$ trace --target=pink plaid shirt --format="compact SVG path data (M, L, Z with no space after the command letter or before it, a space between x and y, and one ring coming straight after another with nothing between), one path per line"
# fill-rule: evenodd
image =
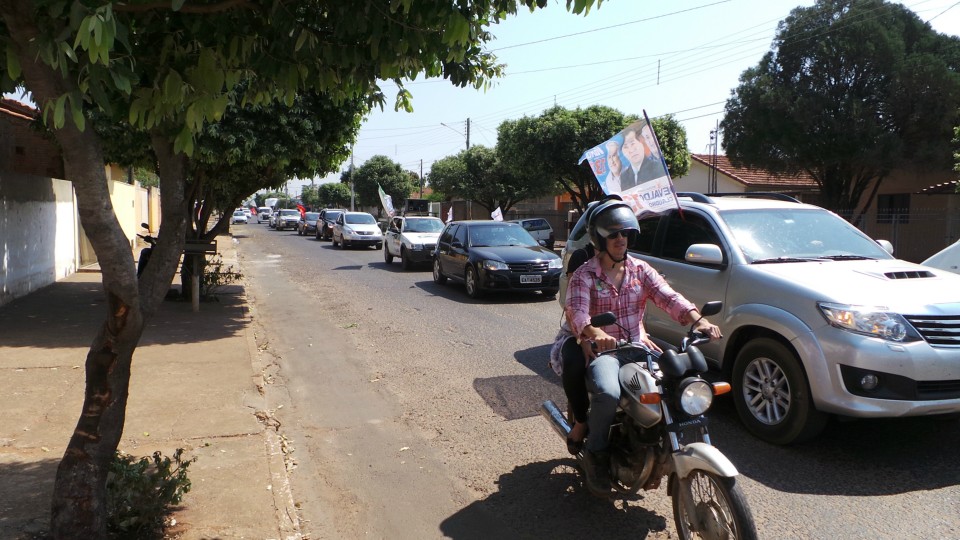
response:
M678 322L695 306L671 288L658 272L645 262L633 257L627 257L625 263L625 274L621 289L610 282L602 270L597 257L593 257L576 270L570 278L566 295L566 315L572 326L573 336L580 336L586 326L590 324L590 316L612 310L621 326L630 331L634 340L646 335L643 320L647 300L651 300ZM616 325L602 328L606 333L618 339L627 339L627 335Z

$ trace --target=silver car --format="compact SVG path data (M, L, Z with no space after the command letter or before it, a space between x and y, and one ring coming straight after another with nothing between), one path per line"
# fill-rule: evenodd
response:
M648 262L663 275L672 287L698 306L710 300L723 300L723 312L711 319L721 327L724 339L702 346L703 351L731 384L738 415L752 434L774 444L789 444L817 436L830 415L865 418L960 414L960 275L895 259L889 242L872 240L837 215L821 208L788 200L686 194L679 199L682 211L640 219L641 234L631 245L632 254ZM685 331L663 312L651 306L644 322L650 335L677 344Z

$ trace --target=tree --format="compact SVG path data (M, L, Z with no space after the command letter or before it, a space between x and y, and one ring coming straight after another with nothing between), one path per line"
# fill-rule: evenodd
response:
M569 193L575 206L582 211L590 201L598 200L602 195L602 190L588 164L577 164L583 152L608 139L636 120L636 116L626 115L615 109L604 106L594 106L572 110L557 106L546 110L538 117L527 117L502 123L498 130L498 154L501 160L515 175L526 178L538 178L542 181L554 183L559 191ZM671 117L652 121L669 168L675 176L682 175L689 167L689 154L686 148L685 130Z
M410 93L402 87L404 78L443 77L455 85L480 87L503 71L484 44L493 39L487 28L522 7L544 6L546 0L480 0L458 3L431 1L289 3L267 0L236 2L227 0L204 3L50 2L35 0L0 0L0 90L11 91L20 85L32 94L62 151L66 176L74 184L80 221L100 262L107 308L104 322L87 355L84 400L78 423L58 468L52 505L51 532L57 538L104 538L106 471L123 431L132 357L146 323L156 309L174 275L193 207L186 197L187 157L195 151L196 136L205 125L220 121L229 105L264 105L278 100L291 107L299 92L322 92L335 101L358 98L371 105L382 105L385 99L376 81L389 80L399 85L395 107L410 109ZM151 263L138 280L127 241L110 203L101 138L88 125L83 107L93 105L111 119L122 119L147 132L156 161L161 190L162 222ZM567 6L577 13L590 9L594 0L569 0ZM246 84L241 94L233 94L241 82Z
M905 7L880 0L820 0L812 7L795 9L779 26L771 51L764 55L759 64L741 74L739 86L728 101L722 126L725 152L736 163L788 174L809 173L818 183L826 206L834 210L863 213L868 209L881 182L895 168L943 169L948 166L950 133L960 117L960 39L938 34ZM871 194L863 196L872 185Z
M331 208L344 208L348 206L350 201L351 195L350 189L348 185L343 183L330 182L319 185L317 189L317 194L320 206Z
M378 216L382 215L383 208L380 199L378 188L382 188L384 192L392 197L396 208L411 195L415 185L409 174L397 163L382 155L375 155L353 171L354 190L361 206L375 206L378 210Z
M555 192L554 182L544 175L517 175L502 165L496 150L481 146L474 146L456 155L439 160L432 165L430 175L431 187L449 197L458 197L476 202L491 212L499 207L504 213L520 201Z

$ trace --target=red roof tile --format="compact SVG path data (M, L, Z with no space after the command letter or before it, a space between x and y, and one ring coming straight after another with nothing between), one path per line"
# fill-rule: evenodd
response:
M779 175L760 169L734 166L727 156L716 155L717 171L749 187L779 187L811 190L818 189L818 185L812 177L805 173L794 176ZM701 163L710 168L715 156L708 154L691 154L692 159Z

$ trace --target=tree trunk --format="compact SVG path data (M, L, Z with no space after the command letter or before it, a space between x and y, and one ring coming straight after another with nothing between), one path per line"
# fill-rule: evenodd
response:
M99 260L107 303L106 319L92 343L85 362L86 380L81 414L57 471L51 508L51 532L54 538L104 538L106 534L106 484L107 468L116 451L123 430L133 352L139 342L147 315L153 313L172 278L182 245L185 222L183 207L183 168L181 163L179 174L164 182L163 172L177 172L177 159L171 159L172 151L160 157L162 197L164 218L160 231L160 243L154 251L142 280L138 282L130 245L113 211L100 142L90 125L83 131L78 130L68 117L66 126L52 131L62 150L66 179L74 184L80 221ZM10 35L10 43L19 59L25 84L40 107L73 89L75 83L41 62L34 46L38 34L32 2L0 1L0 14Z

